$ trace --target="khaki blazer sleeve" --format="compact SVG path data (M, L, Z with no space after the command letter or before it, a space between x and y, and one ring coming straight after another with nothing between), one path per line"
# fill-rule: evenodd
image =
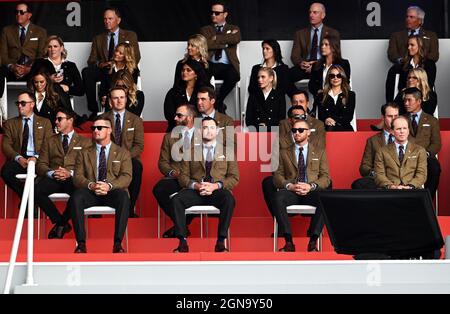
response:
M50 170L51 172L50 165L50 158L49 160L51 142L52 142L51 138L45 138L43 143L42 146L40 155L36 165L36 171L38 176L45 177Z
M314 183L318 185L318 188L322 190L326 189L330 186L331 182L329 172L329 167L327 157L325 150L324 150L322 155L320 159L319 172L318 179L314 181L313 181L309 183Z
M372 143L369 139L366 143L366 144L359 170L361 175L361 176L366 177L370 176L372 171L374 170L374 165L373 160L375 152L374 151Z
M73 181L76 188L88 188L89 183L93 182L89 180L85 175L86 171L85 170L86 164L89 162L87 152L83 152L78 155L76 162Z
M419 189L423 188L424 185L427 179L427 155L425 150L424 149L420 149L419 151L417 165L416 171L413 179L407 184L412 184L415 188Z
M120 189L127 190L132 180L132 164L131 157L129 152L125 150L122 150L120 154L121 158L120 159L120 167L119 174L115 179L110 182L113 187L113 191L114 190Z
M376 172L375 181L376 185L380 188L385 188L390 186L394 184L387 176L385 164L387 161L385 160L385 156L383 153L384 149L380 149L376 154L375 161L375 174Z
M144 150L144 126L142 121L143 120L138 117L135 118L134 128L135 128L134 132L134 136L132 146L130 150L131 158L135 159L140 157Z
M231 190L235 188L238 184L239 183L240 175L238 165L236 161L230 161L228 162L227 163L227 171L226 176L222 183L224 184L223 188L227 190Z
M20 152L16 151L14 148L14 143L15 141L19 141L19 134L20 130L17 129L17 124L16 126L15 120L8 120L4 126L4 134L2 143L2 147L3 153L6 157L8 160L12 160L19 155L20 155Z
M176 170L171 167L171 152L170 137L171 136L166 134L163 139L163 141L161 145L160 154L158 163L158 167L161 174L165 176L169 176L169 174L172 170Z

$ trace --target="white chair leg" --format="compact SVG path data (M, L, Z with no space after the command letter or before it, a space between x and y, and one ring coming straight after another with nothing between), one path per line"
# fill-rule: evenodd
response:
M206 238L209 238L209 225L208 216L206 213L206 218L205 222L206 226Z

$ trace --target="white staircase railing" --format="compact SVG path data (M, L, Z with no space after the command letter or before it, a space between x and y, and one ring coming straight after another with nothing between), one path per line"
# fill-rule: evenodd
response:
M21 238L27 204L28 204L28 228L27 251L27 277L25 286L34 286L33 265L34 225L34 192L35 170L35 162L30 160L27 170L27 177L25 183L24 191L21 203L20 210L11 253L7 277L4 290L4 294L8 294L11 293L11 288L18 251Z

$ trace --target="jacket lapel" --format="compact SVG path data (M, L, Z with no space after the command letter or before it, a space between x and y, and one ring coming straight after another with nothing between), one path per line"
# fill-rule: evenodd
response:
M96 144L93 144L90 151L89 152L88 157L89 155L89 160L91 164L91 169L93 169L93 178L97 179L98 170L97 169L97 149Z
M389 152L392 158L399 167L401 166L398 155L397 151L396 146L395 144L390 144L389 147Z
M292 143L291 147L290 148L287 153L288 153L288 156L296 170L298 171L298 164L296 156L296 148L295 143Z
M100 38L102 50L104 54L105 60L108 61L108 42L107 40L108 34L106 31L102 37L101 35L101 40Z
M69 145L68 153L66 154L69 154L78 143L79 141L79 135L75 132ZM62 141L61 143L61 149L62 147Z

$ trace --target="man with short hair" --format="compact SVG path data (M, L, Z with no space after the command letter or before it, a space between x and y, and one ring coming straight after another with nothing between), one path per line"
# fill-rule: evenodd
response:
M136 218L138 217L135 212L135 207L141 188L143 168L141 160L141 155L144 149L144 127L142 119L127 110L126 109L128 98L127 91L122 88L114 88L110 90L109 99L109 103L113 109L102 116L110 121L113 126L112 139L115 144L129 151L132 159L132 180L128 189L130 194L130 201L129 218Z
M37 163L36 171L40 178L36 181L35 190L35 197L37 205L42 209L51 220L54 225L48 235L48 239L62 239L64 235L72 230L69 221L71 217L70 208L67 204L64 214L60 214L54 203L50 200L49 195L56 193L64 193L72 196L75 189L73 179L76 159L82 150L92 146L92 139L81 136L74 130L74 122L76 114L70 109L64 108L60 108L56 115L56 126L58 133L45 140L40 156Z
M408 43L409 36L418 36L423 39L425 56L436 63L439 59L439 41L436 33L423 29L425 17L425 13L419 6L412 6L407 9L405 21L406 29L392 34L389 42L388 57L391 62L395 64L400 64L405 56L407 55Z
M392 125L393 134L395 138L395 142L383 147L377 152L375 160L375 182L377 187L394 190L402 190L421 189L425 183L427 176L427 159L426 152L424 148L408 140L409 134L409 122L407 118L401 116L393 120Z
M383 130L377 134L367 139L366 145L360 166L360 173L363 178L356 180L352 185L352 189L377 189L374 179L376 175L375 169L375 157L379 149L394 142L395 139L392 133L392 121L399 116L399 106L395 103L389 103L382 106L381 110L383 123Z
M340 38L340 33L336 30L324 25L323 22L326 16L326 11L325 6L321 3L314 3L310 6L309 13L309 17L310 27L302 29L296 32L294 37L291 58L292 62L295 66L290 69L290 77L292 82L297 82L304 79L309 79L314 63L321 59L321 51L320 46L322 39L326 36L332 36Z
M1 34L0 59L2 67L0 69L0 97L2 97L5 88L4 83L5 78L9 81L28 81L32 65L35 60L46 56L46 44L47 34L46 30L32 23L31 19L33 15L31 5L25 2L20 2L16 4L15 13L16 24L4 27Z
M124 148L117 145L111 140L112 132L112 125L110 120L103 117L97 117L92 127L94 145L80 153L76 161L74 183L77 189L72 195L69 201L72 211L72 220L77 242L76 254L87 253L85 225L84 224L84 210L91 207L100 206L107 206L115 209L115 225L113 253L123 253L125 252L121 245L127 226L130 203L128 188L132 179L132 165L130 153Z
M327 189L331 186L331 181L329 175L329 168L325 149L316 147L308 142L310 131L308 123L304 120L296 121L291 131L295 140L289 148L281 149L279 155L279 165L277 170L274 175L274 180L275 186L279 189L274 198L274 203L275 215L280 226L284 233L286 244L280 251L285 252L294 252L295 250L290 222L288 217L287 208L292 205L311 205L317 207L315 215L312 219L308 233L310 240L307 248L308 252L317 251L317 241L322 231L324 223L322 214L319 206L318 191Z
M103 18L105 30L106 31L94 37L92 44L91 51L88 61L88 67L82 70L82 74L85 86L88 105L88 109L92 112L90 119L93 120L97 115L99 109L97 101L96 88L96 83L104 80L111 67L113 57L115 48L121 43L128 43L133 47L137 65L141 59L138 40L136 32L125 30L120 28L121 16L119 9L112 7L104 9Z
M184 189L172 198L172 205L176 236L179 238L179 246L173 251L176 253L186 253L190 251L186 240L187 234L185 210L193 206L201 206L205 205L214 206L220 210L217 242L215 246L215 252L228 252L225 244L235 205L235 200L231 192L238 184L239 180L239 171L237 163L234 156L233 160L228 160L228 156L222 155L225 149L217 139L219 131L217 121L208 117L203 119L202 126L202 132L203 144L200 149L192 149L193 161L182 161L180 175L178 178L179 184Z
M53 133L51 122L47 119L38 116L34 114L34 108L36 104L36 99L34 93L30 91L20 91L18 97L16 104L19 112L19 116L8 120L4 126L4 133L2 145L2 150L7 160L2 169L1 175L7 186L10 188L21 198L23 194L24 187L24 183L15 177L19 174L26 174L29 161L36 162L40 155L44 143L44 139L52 137Z
M434 198L439 184L441 169L440 163L437 159L437 155L442 147L439 121L434 117L426 113L422 109L422 102L423 96L421 91L416 88L408 88L404 90L404 102L407 113L406 117L409 119L410 139L414 140L415 144L422 146L427 151L427 172L428 174L425 186L430 192L432 198Z
M216 79L224 81L217 98L216 107L220 113L226 113L226 108L224 101L228 94L232 91L236 84L240 79L240 62L237 53L237 47L241 40L241 33L239 27L228 23L227 19L229 15L229 9L225 1L219 0L212 1L211 12L211 18L212 24L201 28L200 34L206 37L209 51L210 65L210 70L212 75Z
M197 139L194 123L194 121L197 116L197 112L195 107L189 104L185 104L178 107L174 119L177 126L174 132L168 133L164 136L160 151L160 155L158 163L158 167L164 178L159 181L153 189L153 193L160 207L169 218L174 221L172 214L171 203L171 196L180 191L181 187L178 182L178 178L181 174L181 163L186 152L189 154L190 150L197 142L201 144L201 139ZM163 238L175 238L175 227L171 227L163 233ZM192 220L192 215L186 218L188 226ZM188 229L187 236L191 235Z

